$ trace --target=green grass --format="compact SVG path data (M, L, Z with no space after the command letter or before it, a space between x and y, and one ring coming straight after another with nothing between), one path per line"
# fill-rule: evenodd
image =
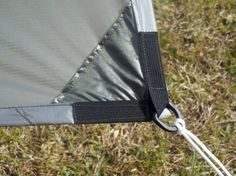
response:
M187 126L213 151L232 173L236 174L236 97L236 0L200 0L196 1L190 0L156 0L156 8L161 48L171 100L176 103L182 111L187 122ZM63 175L67 176L80 175L92 175L96 176L109 175L136 175L185 176L214 175L213 171L189 146L181 136L164 132L155 125L150 123L137 124L95 125L35 127L15 128L0 128L0 175Z

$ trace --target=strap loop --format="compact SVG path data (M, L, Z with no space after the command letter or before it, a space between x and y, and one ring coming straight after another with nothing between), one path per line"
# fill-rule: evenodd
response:
M178 134L183 136L191 145L202 157L217 173L218 175L223 176L225 175L221 172L221 170L215 165L217 164L227 176L232 176L222 163L218 160L215 156L199 139L192 133L188 130L186 129L186 125L184 119L183 121L182 115L180 112L173 104L169 103L167 107L167 108L173 112L176 116L175 124L173 126L169 126L162 122L157 115L158 114L154 114L154 122L161 128L166 131L171 132L177 132Z
M153 119L156 124L162 129L168 132L177 132L178 130L178 129L175 125L169 126L162 122L159 118L157 114L158 113L155 113ZM177 120L178 119L182 119L182 115L180 111L171 103L169 103L166 108L173 112L175 115Z

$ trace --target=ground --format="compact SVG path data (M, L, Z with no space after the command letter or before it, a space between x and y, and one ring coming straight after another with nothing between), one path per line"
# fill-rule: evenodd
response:
M232 173L236 174L236 130L235 126L236 120L236 0L231 0L155 0L155 4L159 31L161 50L165 68L165 73L171 99L182 111L187 123L187 127L197 135L229 169ZM0 175L63 175L67 176L80 175L125 175L131 175L184 176L215 175L212 169L190 147L183 138L175 134L165 132L152 123L134 124L99 125L34 127L16 128L0 128Z

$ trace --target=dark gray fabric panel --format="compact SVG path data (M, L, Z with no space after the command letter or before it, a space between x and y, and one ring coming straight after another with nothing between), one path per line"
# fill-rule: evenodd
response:
M36 125L57 124L74 124L73 114L71 105L53 105L49 106L43 106L27 107L1 108L0 111L0 126L17 126Z
M131 4L125 8L123 12L117 20L112 26L99 44L87 58L86 60L63 90L62 93L55 98L54 103L68 103L86 101L103 101L126 100L145 100L147 97L147 90L140 65L138 53L138 34L135 22L135 18Z
M27 105L49 104L55 96L59 94L65 85L84 61L88 55L98 43L106 32L114 22L120 14L122 10L127 4L129 0L1 0L0 3L0 107Z

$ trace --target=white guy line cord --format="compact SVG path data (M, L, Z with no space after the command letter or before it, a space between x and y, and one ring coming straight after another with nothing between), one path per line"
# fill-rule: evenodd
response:
M220 170L214 163L215 162L224 172L227 176L232 176L222 163L218 160L200 140L192 133L188 130L186 129L185 122L183 119L179 118L175 120L175 125L178 129L178 132L179 134L184 136L184 137L192 146L205 160L217 173L220 176L224 176L224 175Z

